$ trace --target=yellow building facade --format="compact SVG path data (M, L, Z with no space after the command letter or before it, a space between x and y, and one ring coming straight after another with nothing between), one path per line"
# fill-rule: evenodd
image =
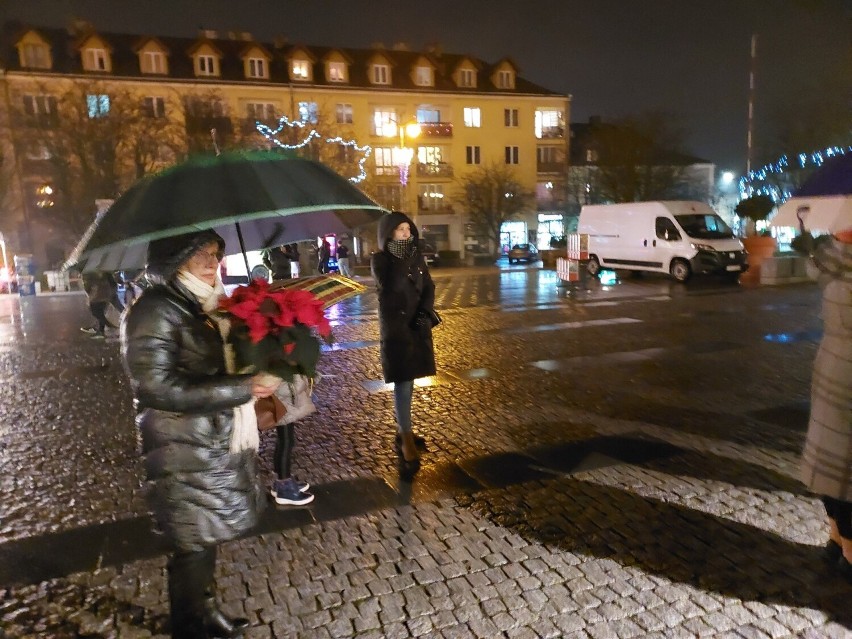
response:
M55 262L60 247L66 253L74 238L53 237L33 219L44 219L44 188L59 189L50 168L49 149L25 148L21 123L58 127L65 103L79 104L84 118L120 118L117 94L131 96L145 118L172 141L176 129L186 134L185 149L165 144L146 160L145 172L167 165L184 153L213 145L208 129L217 129L218 145L297 146L314 129L323 138L342 138L370 148L363 187L384 206L409 213L423 229L423 236L438 250L468 252L486 249L473 235L459 191L459 179L489 164L507 165L524 188L537 194L533 204L505 229L503 244L534 241L544 248L550 235L561 235L571 98L526 81L510 58L493 63L437 50L411 51L404 47L357 49L256 42L249 34L202 32L196 39L101 33L88 28L78 32L31 28L23 29L3 57L3 84L0 144L15 157L5 200L1 232L18 238L21 250L28 239L34 252L49 244L45 262ZM139 151L122 142L115 177L124 187L142 170L138 157L135 166L130 157ZM355 165L363 152L348 149L339 155ZM147 140L152 130L143 120L138 140ZM274 134L264 137L257 132L257 122L266 124ZM416 120L420 131L404 128ZM14 225L32 227L15 234ZM371 251L368 241L358 253Z

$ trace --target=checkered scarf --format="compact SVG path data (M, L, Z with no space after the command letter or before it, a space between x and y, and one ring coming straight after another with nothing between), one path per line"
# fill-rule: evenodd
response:
M411 237L405 240L395 240L391 239L387 241L386 248L391 254L400 259L406 259L415 253L415 247L414 238Z

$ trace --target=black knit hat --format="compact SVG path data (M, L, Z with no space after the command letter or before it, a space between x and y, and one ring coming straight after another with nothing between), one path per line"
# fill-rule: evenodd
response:
M219 249L217 258L221 259L224 255L225 245L224 239L212 230L205 230L196 232L154 240L149 245L148 249L146 269L147 275L166 280L171 280L176 274L179 268L198 250L207 244L217 242Z

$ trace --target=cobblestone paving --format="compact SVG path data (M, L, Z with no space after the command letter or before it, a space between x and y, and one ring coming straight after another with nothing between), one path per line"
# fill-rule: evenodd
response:
M320 410L298 426L297 473L317 484L377 477L396 492L400 505L274 531L223 545L218 573L219 596L228 611L251 618L250 638L317 637L852 637L852 590L822 566L818 553L826 538L820 505L795 478L806 418L810 368L819 335L818 293L813 286L746 289L710 285L678 286L655 279L569 298L556 294L551 274L532 269L478 270L435 273L445 324L435 334L442 376L416 390L414 423L429 441L423 469L413 485L399 483L392 446L392 395L381 388L372 294L338 307L335 334L341 348L324 353L316 399ZM23 539L52 539L51 533L145 516L129 393L114 340L97 343L78 334L86 313L81 296L47 296L34 301L0 297L0 551ZM166 633L165 558L159 557L67 574L39 583L0 584L0 637L157 637ZM273 439L265 435L260 452L268 474Z

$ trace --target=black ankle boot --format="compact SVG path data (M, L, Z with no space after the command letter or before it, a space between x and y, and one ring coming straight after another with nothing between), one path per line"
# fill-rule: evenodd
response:
M209 598L205 600L204 609L204 623L210 639L235 639L241 637L246 629L249 625L249 621L244 618L230 618L223 613L218 607L214 598Z

